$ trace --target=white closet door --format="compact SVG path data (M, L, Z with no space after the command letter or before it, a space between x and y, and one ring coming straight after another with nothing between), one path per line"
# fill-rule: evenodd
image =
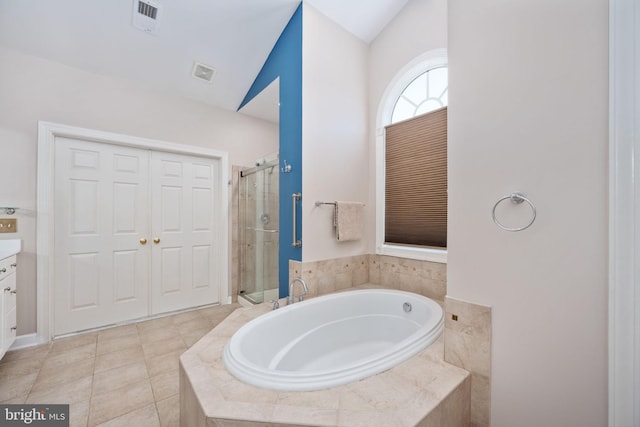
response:
M149 263L149 244L142 244L141 239L149 239L149 150L139 149L57 137L55 143L55 244L54 333L58 335L141 317L148 315Z
M221 243L215 234L215 225L222 220L216 217L220 197L217 193L219 186L219 160L161 152L152 152L151 160L152 200L152 271L151 304L153 314L219 302L220 286L219 279Z

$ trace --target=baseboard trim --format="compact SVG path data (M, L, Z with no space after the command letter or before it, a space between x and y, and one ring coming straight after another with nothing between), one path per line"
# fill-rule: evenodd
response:
M35 333L28 334L19 336L18 335L9 350L15 350L37 346L48 342L46 338L39 336Z

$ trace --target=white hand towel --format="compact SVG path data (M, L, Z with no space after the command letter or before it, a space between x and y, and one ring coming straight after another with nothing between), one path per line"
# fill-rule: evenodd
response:
M358 240L362 238L364 221L364 204L360 202L335 201L335 209L334 224L336 228L336 237L338 241L343 241Z

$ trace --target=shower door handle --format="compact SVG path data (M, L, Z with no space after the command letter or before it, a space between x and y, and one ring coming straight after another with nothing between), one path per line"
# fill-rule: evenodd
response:
M302 245L301 241L297 239L297 217L296 202L301 199L301 193L293 193L292 196L292 247L300 248Z

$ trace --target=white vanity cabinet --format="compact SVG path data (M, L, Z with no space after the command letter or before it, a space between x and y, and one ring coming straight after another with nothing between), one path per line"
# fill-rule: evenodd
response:
M1 294L0 313L0 360L9 348L10 348L16 337L16 328L17 324L16 311L16 273L17 267L16 254L0 260L0 290Z

